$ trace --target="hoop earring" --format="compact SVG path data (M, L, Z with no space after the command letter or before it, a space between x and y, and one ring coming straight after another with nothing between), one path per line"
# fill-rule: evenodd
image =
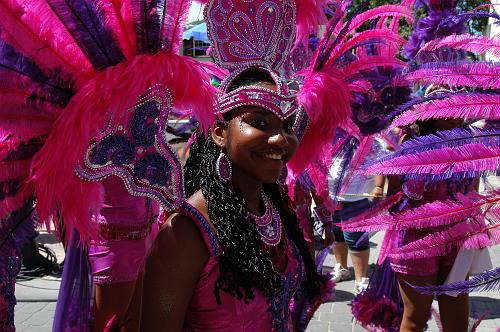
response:
M216 171L221 181L225 182L229 182L231 180L232 176L232 166L230 160L227 155L223 152L221 151L219 156L216 162Z

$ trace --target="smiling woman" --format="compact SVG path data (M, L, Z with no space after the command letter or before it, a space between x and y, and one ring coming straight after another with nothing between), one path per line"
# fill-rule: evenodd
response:
M192 214L172 214L158 237L146 267L145 282L143 329L150 331L160 326L172 330L180 329L184 323L189 330L229 331L250 330L254 331L291 330L300 325L300 306L292 307L294 296L319 299L321 278L317 274L305 240L299 230L295 214L290 208L283 187L277 182L299 144L293 129L295 114L287 114L276 108L256 106L258 100L245 99L241 106L224 110L222 119L214 127L210 136L205 139L201 134L193 145L185 169L185 186L189 201L194 207ZM243 72L229 86L228 91L250 91L259 87L275 93L281 87L263 69L253 68ZM185 239L180 248L175 244ZM172 280L184 281L175 284Z

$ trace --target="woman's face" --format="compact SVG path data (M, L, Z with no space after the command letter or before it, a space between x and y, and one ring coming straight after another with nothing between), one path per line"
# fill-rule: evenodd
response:
M231 160L233 168L233 176L244 176L263 183L272 183L278 180L283 169L298 147L298 141L293 129L295 117L293 116L283 120L271 112L262 108L250 106L245 106L232 111L231 118L225 125L214 129L215 136L222 136L215 139Z

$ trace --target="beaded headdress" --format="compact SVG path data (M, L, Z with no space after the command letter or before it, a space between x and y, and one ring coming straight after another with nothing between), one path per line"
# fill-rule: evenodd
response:
M294 0L269 0L245 1L222 0L218 1L210 1L205 8L205 15L209 37L212 46L211 55L218 66L228 70L230 74L225 78L220 87L216 112L221 115L236 108L249 105L261 107L272 112L280 118L284 119L295 113L299 108L297 101L297 92L290 89L280 76L283 72L283 67L295 42L296 34L296 6ZM255 68L269 74L275 82L277 87L276 91L258 86L245 86L229 92L232 82L249 68Z

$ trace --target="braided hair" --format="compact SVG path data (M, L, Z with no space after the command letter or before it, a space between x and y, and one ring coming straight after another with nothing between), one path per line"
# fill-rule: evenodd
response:
M220 180L216 171L216 163L220 150L210 137L206 138L200 135L191 147L190 154L185 166L185 189L188 197L201 189L206 201L209 217L215 229L222 250L219 259L220 276L215 283L214 292L218 303L220 304L220 290L224 291L236 298L248 302L255 297L254 289L260 290L264 295L269 297L281 288L281 279L279 274L274 268L270 257L263 248L263 243L255 225L249 221L247 208L242 197L238 193L233 191ZM306 280L301 286L304 293L311 297L319 294L319 286L320 278L316 271L314 262L309 252L307 244L299 228L295 213L289 207L287 194L276 184L264 184L263 189L265 193L273 202L277 208L286 231L299 250L306 268ZM256 83L251 79L241 82Z

